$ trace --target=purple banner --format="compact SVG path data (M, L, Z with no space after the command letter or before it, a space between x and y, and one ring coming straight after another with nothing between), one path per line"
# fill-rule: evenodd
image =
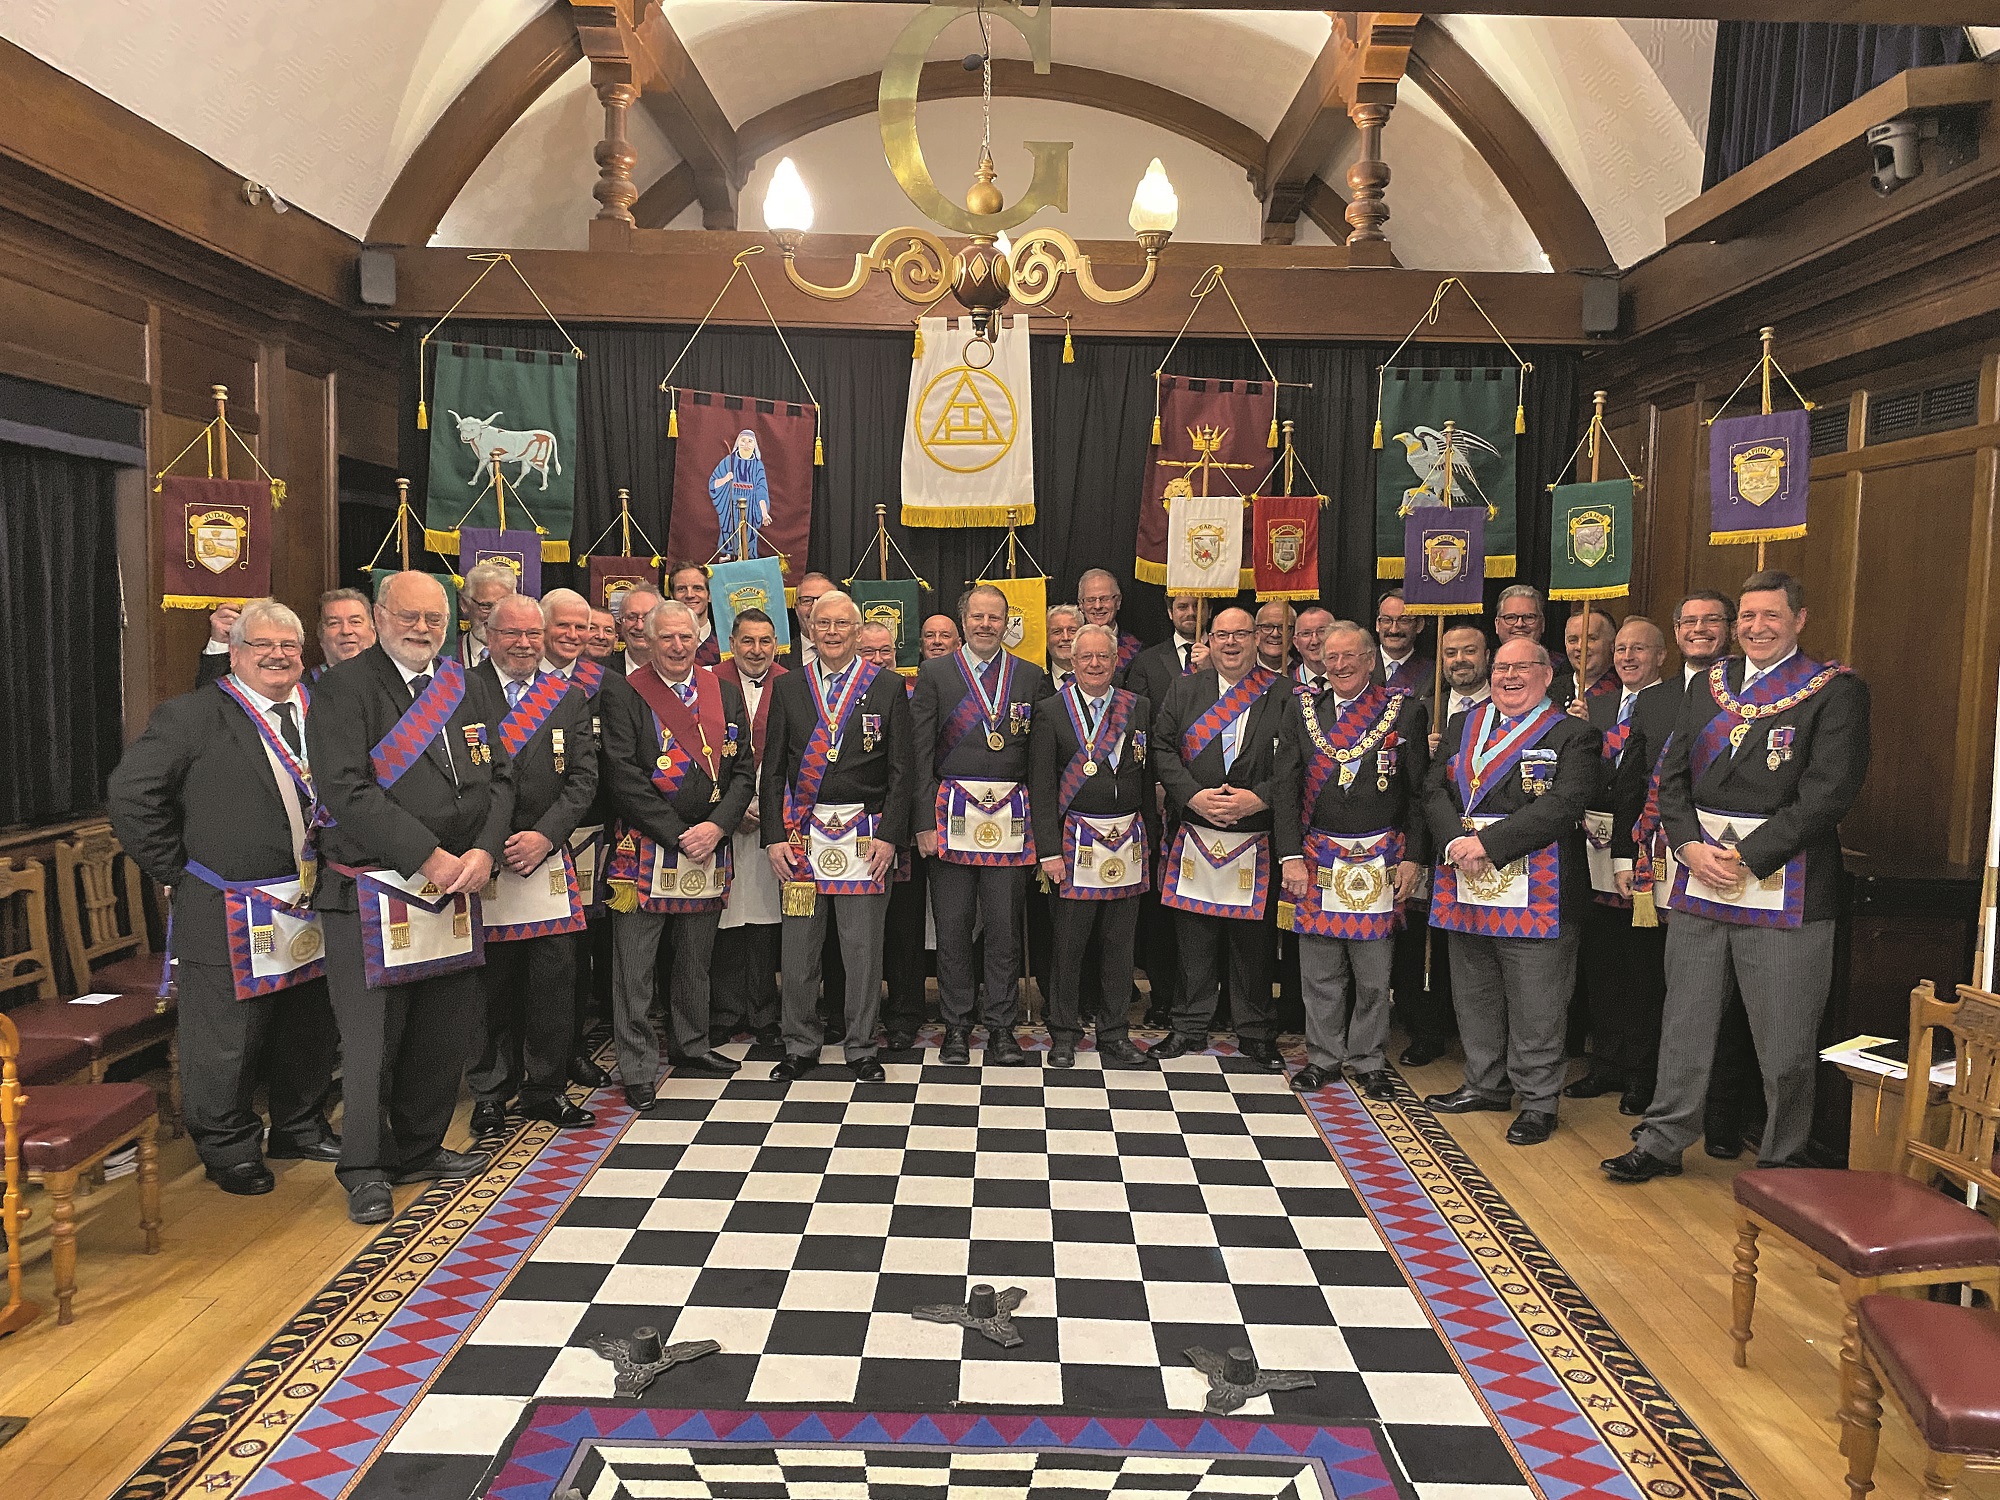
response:
M1484 603L1486 511L1482 505L1417 507L1405 520L1403 592L1405 609L1412 613L1442 615L1480 612Z
M1806 535L1810 433L1808 413L1804 409L1715 420L1710 428L1711 544L1747 543L1798 538Z
M515 571L518 592L530 598L539 598L541 593L541 539L537 532L522 530L500 530L465 527L458 532L460 545L458 570L461 576L482 561L498 561Z

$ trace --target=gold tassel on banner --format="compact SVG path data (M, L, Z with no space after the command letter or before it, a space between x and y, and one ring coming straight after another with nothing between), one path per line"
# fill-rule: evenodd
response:
M1064 314L1065 329L1062 362L1066 364L1075 364L1075 354L1071 329L1071 315Z
M1268 449L1277 450L1280 446L1280 434L1278 422L1274 414L1270 427L1267 442Z
M920 319L914 321L915 331L912 360L922 360L925 350L924 339Z
M671 439L678 439L679 435L677 415L677 389L670 389L670 410L667 436Z
M1153 421L1151 437L1151 445L1155 447L1161 446L1163 439L1161 419L1157 411Z
M815 467L824 467L825 463L822 438L816 429L815 435L814 462Z
M814 914L817 891L815 881L783 881L781 888L781 915L786 916L810 917Z
M1660 924L1656 902L1652 891L1635 891L1633 898L1633 910L1632 927L1637 928L1657 928Z
M1372 448L1379 450L1384 447L1384 435L1382 422L1379 415L1374 424L1372 442Z
M1525 408L1524 401L1517 403L1516 421L1514 430L1517 435L1525 435L1528 430L1525 417Z
M429 425L428 421L427 404L420 398L417 411L416 424L418 430L427 430Z
M610 893L605 904L613 911L628 914L639 910L639 896L636 881L629 879L614 879L608 882Z

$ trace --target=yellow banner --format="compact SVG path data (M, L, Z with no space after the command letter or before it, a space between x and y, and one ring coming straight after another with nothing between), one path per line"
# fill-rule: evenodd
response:
M1019 658L1046 670L1047 664L1046 637L1046 577L1012 579L1004 578L980 579L979 583L999 589L1009 600L1009 624L1005 639L1008 649Z

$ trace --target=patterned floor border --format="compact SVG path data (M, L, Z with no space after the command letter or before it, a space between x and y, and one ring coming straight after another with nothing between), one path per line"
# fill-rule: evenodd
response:
M1749 1490L1492 1184L1405 1085L1392 1102L1366 1101L1344 1082L1304 1097L1310 1114L1532 1483L1549 1500L1755 1500ZM115 1492L114 1500L187 1500L244 1496L338 1500L382 1450L394 1425L634 1118L613 1089L590 1098L599 1120L590 1129L561 1132L537 1123L516 1129L481 1178L426 1191L358 1254Z

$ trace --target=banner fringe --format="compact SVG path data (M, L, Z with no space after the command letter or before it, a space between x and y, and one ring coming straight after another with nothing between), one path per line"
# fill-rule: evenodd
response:
M1155 562L1142 558L1136 558L1134 566L1135 581L1164 586L1166 580L1166 565L1162 562Z
M219 596L163 595L160 600L161 609L212 610L226 605L240 607L248 602L247 596L226 597Z
M1517 557L1512 555L1496 557L1490 557L1486 560L1485 579L1517 577Z
M424 541L426 548L441 555L456 556L460 546L460 536L458 530L440 531L426 527L424 533Z
M1575 600L1597 600L1626 597L1630 594L1629 585L1585 589L1558 589L1552 588L1548 591L1547 598L1552 601Z
M571 561L570 542L564 539L546 539L541 542L541 558L544 563L567 563Z
M1013 507L989 505L973 506L912 506L906 503L902 506L901 524L906 527L931 528L992 526L1003 527L1008 525L1011 517L1015 524L1025 526L1035 523L1035 505Z
M1304 600L1316 600L1319 596L1319 591L1314 589L1258 593L1256 597L1261 602Z
M1380 578L1402 579L1405 575L1405 559L1400 555L1392 557L1378 557L1376 576Z
M1807 536L1807 527L1802 524L1796 526L1744 531L1711 532L1709 544L1713 546L1744 544L1799 539Z
M1483 602L1458 605L1439 605L1405 604L1404 613L1421 616L1438 616L1475 615L1483 612L1484 607Z

